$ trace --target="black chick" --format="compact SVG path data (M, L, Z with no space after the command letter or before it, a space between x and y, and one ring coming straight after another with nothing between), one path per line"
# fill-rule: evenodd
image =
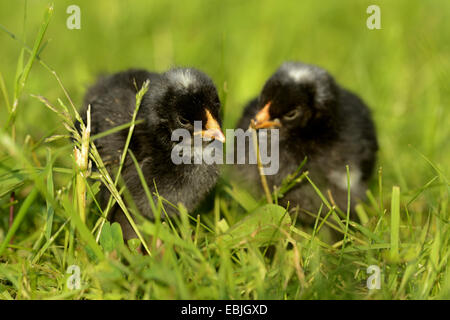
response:
M159 194L175 205L181 201L189 211L194 209L214 186L219 175L218 167L213 164L174 164L171 158L172 149L177 142L171 141L172 132L176 129L183 128L194 134L194 121L202 121L202 128L195 133L207 138L224 142L225 138L220 128L221 121L219 115L220 103L216 88L211 79L200 71L190 68L176 68L161 74L148 72L144 70L130 70L112 75L101 79L87 91L84 101L84 108L91 106L92 134L96 134L130 122L135 108L135 96L146 80L150 80L149 88L142 100L137 118L144 121L136 126L129 147L136 157L152 194L155 190L154 181ZM128 128L96 140L95 144L110 173L119 163L128 133ZM122 172L123 179L140 213L149 218L154 217L131 157L127 156ZM123 213L117 205L113 210L110 219L121 224L125 240L137 236ZM165 206L169 215L177 213L175 209L170 206ZM102 194L103 202L110 197L105 187Z
M369 109L359 97L338 85L330 74L319 67L298 62L286 62L268 79L260 95L248 104L237 127L247 130L253 118L257 128L279 128L279 170L277 174L266 176L270 188L281 185L283 178L295 171L306 156L308 160L303 170L308 170L311 179L326 196L329 189L336 204L345 212L347 208L347 183L346 164L350 167L352 209L357 199L364 199L368 181L374 168L378 146L374 126ZM305 180L289 191L280 202L285 206L289 200L291 208L317 213L322 202L308 180ZM250 171L245 165L242 171L248 181L258 184L260 180L256 168ZM304 223L308 224L314 221L309 214L300 214L298 218Z

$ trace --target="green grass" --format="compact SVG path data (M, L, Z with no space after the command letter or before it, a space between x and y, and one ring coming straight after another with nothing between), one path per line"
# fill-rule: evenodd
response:
M381 8L381 30L368 30L366 9L373 1L187 1L97 1L81 3L81 30L68 30L66 9L72 1L56 1L52 13L46 1L2 1L0 5L0 299L394 299L450 299L449 230L450 106L450 25L446 14L450 9L449 1L375 1ZM137 66L161 72L174 65L198 67L210 75L216 83L223 103L224 128L232 128L242 112L243 105L259 92L267 77L285 60L301 60L327 68L342 85L358 93L371 107L377 127L380 146L377 171L367 193L367 200L357 206L358 221L349 220L346 213L331 207L326 194L317 194L325 200L313 228L299 226L283 207L268 204L236 186L228 175L224 175L212 197L212 208L189 214L179 205L180 216L176 219L152 222L138 217L136 223L151 254L143 255L138 252L139 240L124 246L119 229L104 220L105 208L100 207L95 197L101 183L108 185L115 200L126 209L127 192L104 171L88 174L88 170L78 170L72 147L82 148L83 138L72 131L87 86L95 81L97 75ZM371 265L378 265L382 271L381 290L368 290L366 268ZM67 268L72 265L80 266L82 287L76 291L67 288ZM326 241L326 225L341 231L343 240L336 243ZM309 180L308 176L296 171L279 190L284 191L297 179ZM90 137L91 162L102 164L94 147L96 137ZM152 209L158 212L168 205L160 196ZM8 220L11 204L15 212L15 219L10 229ZM132 132L135 122L124 128ZM74 136L76 143L70 143L69 136Z

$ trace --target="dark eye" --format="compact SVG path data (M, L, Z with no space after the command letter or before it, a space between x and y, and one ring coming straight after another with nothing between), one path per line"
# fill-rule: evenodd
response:
M181 116L178 116L178 121L181 126L186 127L190 126L191 124L191 122L187 119Z
M290 111L284 115L284 119L287 120L292 120L299 116L300 115L300 111L296 109L295 109L291 111Z

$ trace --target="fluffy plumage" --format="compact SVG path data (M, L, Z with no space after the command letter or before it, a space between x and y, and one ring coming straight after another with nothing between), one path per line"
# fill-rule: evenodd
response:
M280 154L278 175L266 176L271 189L274 185L280 186L283 180L288 174L293 173L306 155L308 160L304 170L308 170L310 179L326 194L330 190L337 205L345 211L347 207L347 185L346 164L350 166L352 209L356 200L364 198L366 187L374 167L378 147L374 126L369 109L359 97L338 85L330 74L319 67L298 62L287 62L282 65L266 82L260 94L247 105L237 127L246 130L249 126L251 119L255 119L259 128L269 127L273 124L279 124L280 142L279 148ZM298 206L301 211L306 210L317 214L321 201L308 181L304 181L288 192L280 203L286 205L288 200L293 208ZM240 169L246 180L254 185L260 181L256 168L249 169L247 164ZM308 223L313 221L308 214L299 214L299 220Z
M136 156L151 192L155 191L153 180L155 180L159 194L174 204L181 202L192 211L214 186L219 174L218 169L215 165L197 164L185 164L175 165L171 159L171 152L175 142L171 141L172 131L179 128L187 129L193 134L193 122L201 119L203 128L208 120L214 122L220 130L220 122L219 115L220 103L216 89L211 79L200 71L190 68L176 68L161 74L148 72L144 70L130 70L102 78L88 90L84 100L85 109L91 104L92 134L100 133L131 121L135 106L135 96L146 79L150 80L149 89L142 100L137 119L145 121L141 124L136 125L129 148ZM136 168L128 155L121 175L141 214L153 219L149 203L139 179ZM109 170L118 165L128 133L128 128L96 140L96 146ZM129 239L135 235L122 211L116 206L111 215L111 219L121 223L125 238ZM168 213L173 215L176 211L171 206L166 206ZM110 194L104 191L104 198L108 198Z

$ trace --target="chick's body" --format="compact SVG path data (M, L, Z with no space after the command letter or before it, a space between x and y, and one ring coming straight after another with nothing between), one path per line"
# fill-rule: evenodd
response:
M378 148L374 125L369 110L362 100L348 90L340 87L326 71L318 67L296 62L284 63L267 82L261 94L247 105L237 127L245 130L249 127L251 119L255 119L257 127L267 128L264 123L273 122L279 130L279 170L277 174L266 176L270 188L281 185L284 178L295 171L306 156L307 161L303 169L309 172L309 176L327 198L328 190L339 207L345 211L347 207L347 178L346 165L349 165L350 173L352 209L356 200L364 198L366 187L374 167L376 152ZM284 196L280 202L285 206L289 200L291 208L299 207L300 212L304 210L317 214L322 201L308 181L304 180ZM247 181L259 183L260 179L256 168L249 170L244 166L242 173ZM315 221L310 215L300 214L299 220L308 223Z
M206 123L216 125L215 131L220 131L219 109L220 105L216 89L210 78L198 70L187 68L183 69L179 68L160 74L148 72L144 70L129 70L100 79L86 94L84 104L86 109L91 104L92 134L100 133L131 121L136 107L136 94L147 79L150 81L149 88L142 100L136 119L143 122L136 125L128 148L134 153L152 194L156 191L154 184L155 182L158 193L173 204L183 203L188 210L193 210L214 186L219 174L217 166L213 164L174 164L171 158L172 147L178 142L170 141L173 130L182 128L188 130L193 134L193 121L202 121L203 129L202 133L212 131L204 128ZM106 136L94 141L109 172L114 173L112 169L118 167L128 134L128 128ZM154 217L147 197L131 158L127 156L121 175L140 213L150 218ZM117 205L110 216L112 220L120 222L126 239L136 236L121 209ZM169 205L164 205L169 214L175 214L176 210ZM102 197L103 201L110 196L105 187Z

